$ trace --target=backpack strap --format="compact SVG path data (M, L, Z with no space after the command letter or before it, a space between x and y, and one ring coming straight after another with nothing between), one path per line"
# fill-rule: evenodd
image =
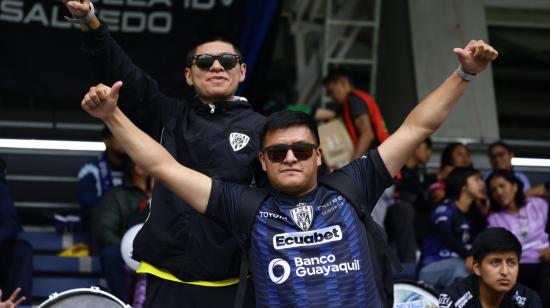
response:
M250 233L256 217L256 215L262 203L268 195L271 189L267 188L250 188L243 191L240 198L239 211L238 209L237 217L241 233L239 238L241 249L241 261L239 279L239 283L234 304L234 308L243 308L246 291L248 274L249 270L248 250L250 246Z
M252 227L255 221L256 215L262 203L268 195L271 190L268 188L248 188L242 192L237 217L240 228L240 243L242 247L246 250L248 250L250 243L250 235Z
M374 237L376 248L381 248L383 253L390 261L395 272L399 272L403 269L400 262L391 251L388 246L386 238L380 227L372 224L376 224L372 219L365 206L364 199L356 183L352 181L350 177L341 171L336 171L332 173L324 176L319 179L319 182L331 188L336 190L346 197L351 202L370 235Z

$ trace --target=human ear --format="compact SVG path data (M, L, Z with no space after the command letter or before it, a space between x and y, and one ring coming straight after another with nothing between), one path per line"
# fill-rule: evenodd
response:
M189 68L185 68L184 72L185 76L186 82L189 86L193 86L193 82L191 76L191 69Z
M239 81L242 82L244 81L246 74L246 67L247 69L246 63L241 63L239 67L240 71Z
M267 168L265 158L266 160L264 153L262 152L261 151L258 155L258 159L259 159L262 166L263 171L267 172Z

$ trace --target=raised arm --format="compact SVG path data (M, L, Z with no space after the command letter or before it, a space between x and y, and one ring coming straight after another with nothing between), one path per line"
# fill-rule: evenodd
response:
M67 7L67 8L73 16L73 18L83 18L87 16L90 12L90 0L63 0L63 2ZM93 13L87 22L80 23L81 30L85 32L98 29L100 25L99 19Z
M389 172L393 176L398 172L420 143L437 130L445 120L454 106L462 95L470 82L460 77L457 72L453 72L444 82L413 109L396 132L389 137L378 149L381 156ZM490 62L496 58L498 54L495 49L482 41L470 41L464 49L456 48L453 51L457 56L464 72L471 74L477 74L484 70Z
M212 184L210 178L178 163L163 147L134 125L117 106L117 102L122 82L118 81L111 88L102 84L91 88L82 101L81 106L91 115L104 121L107 126L132 160L154 178L164 183L167 187L200 213L205 214Z
M79 19L89 15L90 17L80 23L82 34L83 50L88 54L96 81L110 85L119 80L124 82L125 86L121 93L118 105L130 118L140 117L147 122L147 126L151 130L147 132L156 135L160 132L159 124L169 115L173 114L173 110L180 102L161 93L157 81L133 63L128 55L114 39L110 34L106 25L91 13L90 0L62 0L74 19Z

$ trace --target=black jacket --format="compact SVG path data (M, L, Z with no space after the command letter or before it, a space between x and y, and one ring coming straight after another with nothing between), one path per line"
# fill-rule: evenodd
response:
M109 85L120 79L124 82L120 99L121 108L134 120L138 120L181 164L212 177L243 184L250 184L255 174L263 176L257 158L260 144L259 133L265 121L264 117L254 111L245 99L229 102L219 102L212 106L203 103L197 98L190 102L167 97L159 91L157 82L132 63L126 54L112 38L104 23L98 30L84 34L84 50L91 55L93 67L100 81ZM197 213L163 185L158 182L153 192L150 216L134 241L133 259L144 261L168 271L183 281L202 280L219 280L238 276L240 261L240 252L237 243L221 225Z
M442 292L439 297L439 308L483 308L479 299L479 286L478 277L472 274L472 275L454 283ZM507 293L506 293L499 307L504 308L520 307L525 308L542 308L542 304L538 295L532 290L518 283Z

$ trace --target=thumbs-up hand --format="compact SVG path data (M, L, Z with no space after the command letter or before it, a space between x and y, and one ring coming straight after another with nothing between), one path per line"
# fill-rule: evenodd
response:
M483 41L481 40L471 40L464 49L458 48L454 48L453 52L456 54L464 72L474 75L484 70L491 61L497 58L498 52L492 47Z
M77 18L81 18L85 16L89 13L90 9L90 0L62 0L62 1L73 16Z
M91 115L102 120L103 120L114 112L117 107L117 104L120 90L122 86L122 81L118 81L110 87L102 84L98 84L97 86L91 88L85 96L81 103L82 108L86 111Z

